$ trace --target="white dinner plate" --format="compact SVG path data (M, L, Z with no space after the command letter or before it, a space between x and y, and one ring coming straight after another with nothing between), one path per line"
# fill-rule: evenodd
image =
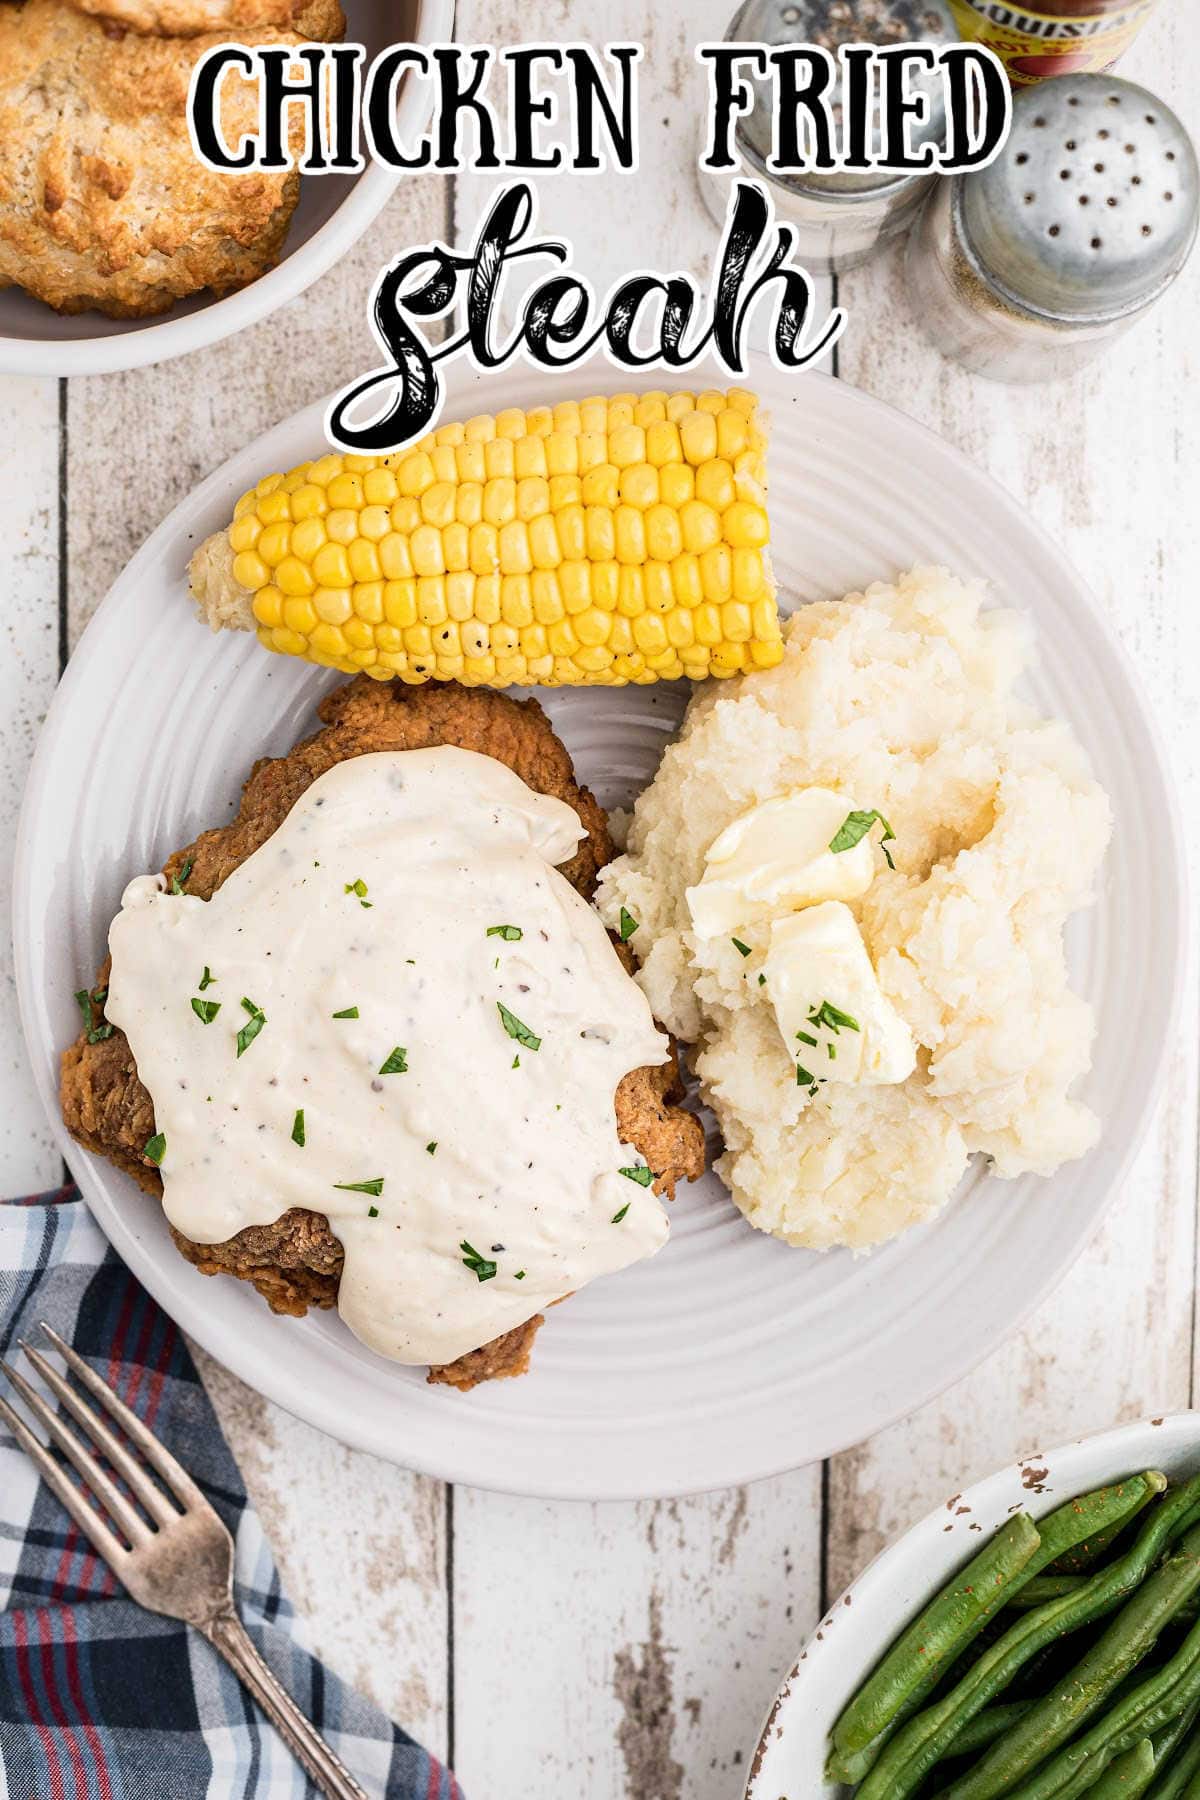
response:
M1136 1422L1025 1458L968 1489L943 1499L933 1512L883 1552L832 1606L784 1679L767 1716L745 1786L744 1800L833 1800L851 1790L823 1779L830 1729L891 1642L990 1535L1022 1507L1038 1520L1070 1499L1149 1469L1159 1469L1175 1482L1193 1478L1200 1466L1200 1413L1193 1411Z
M1098 905L1074 922L1070 944L1075 981L1098 1009L1095 1065L1082 1091L1105 1122L1100 1146L1050 1180L1000 1181L975 1164L943 1216L867 1257L795 1251L749 1227L712 1174L679 1192L670 1243L657 1258L595 1284L549 1316L528 1376L459 1394L368 1352L329 1314L277 1319L248 1285L202 1276L175 1253L160 1210L126 1177L73 1144L57 1124L56 1063L79 1023L72 992L94 978L124 883L235 810L240 785L257 756L280 753L313 727L316 699L342 677L262 651L250 635L207 632L186 600L185 565L196 542L228 521L235 498L261 475L320 451L323 408L317 404L271 431L203 483L151 536L108 594L75 653L41 734L22 815L15 882L16 959L23 1021L41 1093L84 1194L120 1254L183 1327L252 1386L343 1441L441 1477L535 1495L590 1498L668 1495L745 1481L822 1457L863 1439L957 1380L1011 1332L1079 1254L1118 1187L1145 1125L1172 1033L1183 940L1182 858L1174 804L1146 705L1083 583L1015 503L955 451L900 413L832 378L786 375L757 357L748 378L771 413L772 550L786 610L929 560L993 578L996 599L1029 609L1038 627L1042 661L1027 685L1035 702L1070 719L1113 802L1117 824ZM647 780L688 696L682 686L549 692L543 700L585 780L605 805L627 804ZM662 378L604 369L554 374L523 368L454 377L445 418L594 391L662 387Z

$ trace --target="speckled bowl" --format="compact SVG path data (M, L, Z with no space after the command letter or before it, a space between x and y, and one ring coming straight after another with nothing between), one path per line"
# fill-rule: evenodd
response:
M824 1782L823 1770L830 1727L892 1639L991 1533L1022 1505L1037 1519L1070 1498L1144 1469L1157 1468L1174 1478L1193 1475L1200 1466L1200 1412L1193 1411L1132 1424L1030 1457L949 1498L873 1561L853 1585L834 1603L784 1679L766 1719L744 1791L744 1800L831 1800L850 1791Z

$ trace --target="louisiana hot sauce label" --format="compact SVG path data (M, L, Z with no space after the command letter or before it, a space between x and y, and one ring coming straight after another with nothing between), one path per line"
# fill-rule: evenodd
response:
M1158 0L1074 0L1045 0L1033 7L1012 4L1010 0L948 0L954 20L964 39L985 43L1002 58L1014 87L1027 86L1054 75L1106 70L1118 60L1158 4Z

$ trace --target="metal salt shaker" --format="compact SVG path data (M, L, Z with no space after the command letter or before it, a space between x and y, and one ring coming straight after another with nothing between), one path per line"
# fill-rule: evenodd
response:
M938 348L977 373L1000 381L1029 382L1063 377L1093 357L1155 302L1180 272L1195 241L1200 210L1200 172L1191 140L1173 111L1147 90L1110 74L1065 75L1016 95L1011 136L995 161L984 170L945 179L934 192L907 247L907 277L915 315Z
M699 171L704 198L718 224L724 221L730 186L740 173L762 181L771 193L777 215L797 230L796 257L812 272L850 269L866 261L886 242L909 227L937 174L927 171L808 172L785 174L767 169L772 139L771 84L752 79L757 103L738 123L734 139L743 164L742 171ZM808 42L836 52L841 44L870 42L882 47L914 42L939 45L959 40L944 0L746 0L731 22L725 41L763 42L775 46ZM916 71L909 80L911 93L928 95L929 113L925 126L914 128L912 141L940 143L946 133L942 84L936 71Z

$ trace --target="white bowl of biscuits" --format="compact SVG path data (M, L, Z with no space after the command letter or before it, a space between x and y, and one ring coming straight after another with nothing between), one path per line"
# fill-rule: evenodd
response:
M358 240L394 190L400 176L372 163L360 175L222 175L205 169L191 152L184 119L190 69L203 49L222 41L289 43L345 37L365 44L370 59L390 42L443 42L453 33L453 0L344 0L302 0L12 0L0 7L0 372L63 375L98 373L161 361L217 341L262 318L307 288ZM410 143L425 125L429 84L405 79L397 94L397 136Z

